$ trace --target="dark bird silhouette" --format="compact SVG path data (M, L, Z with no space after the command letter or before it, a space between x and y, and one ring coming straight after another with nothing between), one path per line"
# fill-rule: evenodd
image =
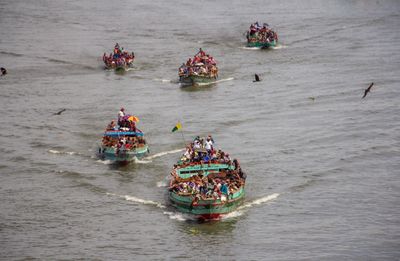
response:
M4 68L2 67L0 68L1 72L1 76L6 75L7 74L7 70Z
M255 80L252 82L257 82L261 81L259 76L256 74L255 75Z
M61 110L56 113L53 114L55 115L61 115L62 112L66 111L66 109L63 109Z
M365 89L364 94L362 98L365 98L368 93L369 93L371 89L374 84L373 81L367 89Z

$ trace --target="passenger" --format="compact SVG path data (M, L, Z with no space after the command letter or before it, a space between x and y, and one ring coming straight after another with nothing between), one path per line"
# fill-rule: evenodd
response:
M213 141L211 140L211 136L208 136L206 141L205 144L205 149L209 152L207 153L211 154L211 152L213 149Z
M118 125L121 126L122 126L123 119L125 115L125 109L122 107L118 113Z
M108 124L106 129L107 131L114 130L115 130L116 124L115 126L115 121L113 120L109 123L111 124Z

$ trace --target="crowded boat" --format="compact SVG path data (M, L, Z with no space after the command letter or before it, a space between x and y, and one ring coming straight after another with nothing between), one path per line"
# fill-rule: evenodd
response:
M252 24L246 34L247 40L247 46L250 47L257 47L264 48L273 47L277 45L278 39L277 33L273 30L271 29L267 23L263 23L262 27L258 22Z
M198 136L187 146L185 151L179 161L175 164L171 173L171 178L169 188L169 197L172 205L182 212L193 214L201 219L218 219L223 215L233 211L244 198L244 190L246 175L242 170L237 159L232 159L229 154L219 149L215 148L212 136L201 138Z
M132 66L135 57L134 52L128 53L130 52L125 51L123 47L122 47L117 43L116 42L113 52L108 55L105 52L103 55L103 62L104 62L107 69L125 69L125 70Z
M118 162L125 162L133 160L136 158L140 158L147 154L149 150L143 133L141 130L137 128L136 123L139 122L139 118L133 115L126 114L124 108L121 108L118 114L118 120L113 120L108 124L104 133L101 145L99 147L99 155L101 158Z
M216 80L218 76L218 70L216 62L214 58L210 55L206 53L200 48L198 53L192 58L190 58L184 63L180 66L178 70L179 80L182 84L190 84L190 85L202 83L207 83L212 82Z

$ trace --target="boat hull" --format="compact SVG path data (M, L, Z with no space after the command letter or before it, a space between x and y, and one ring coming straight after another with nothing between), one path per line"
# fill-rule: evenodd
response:
M133 63L128 63L130 64L122 65L118 65L118 66L115 64L105 64L105 68L108 70L123 71L127 71L128 69L133 67Z
M194 195L180 195L175 192L169 192L169 198L172 205L181 212L191 214L195 216L200 219L217 219L226 214L233 212L242 202L246 193L243 186L236 192L226 197L226 200L216 199L201 199L194 203Z
M217 77L203 76L195 75L192 75L188 76L180 76L179 81L181 84L186 85L196 85L209 84L215 82L217 79Z
M143 146L134 150L124 151L119 151L118 153L116 148L101 146L99 148L99 155L102 159L117 162L128 162L134 160L135 158L139 159L144 157L145 156L149 153L149 150L147 145Z
M274 41L268 42L252 41L248 41L247 46L248 47L265 48L275 47L277 45L277 41L275 39Z

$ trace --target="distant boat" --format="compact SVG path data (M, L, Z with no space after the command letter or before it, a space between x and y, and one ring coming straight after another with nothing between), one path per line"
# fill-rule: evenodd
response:
M247 32L246 36L247 40L247 47L267 48L276 46L278 42L278 38L277 33L270 28L269 29L268 24L263 24L263 26L258 25L258 21L257 23L252 24Z
M179 77L179 81L183 86L187 86L208 84L212 83L216 81L218 77L218 70L216 62L213 57L205 53L200 47L200 51L192 58L188 58L190 59L180 67L178 71Z
M98 149L98 153L99 157L105 160L109 160L115 162L126 163L135 159L135 158L139 159L142 158L149 153L149 149L146 141L144 138L143 132L136 128L128 127L116 126L110 126L115 122L113 121L107 128L103 136L102 142ZM124 126L128 126L129 123L133 127L135 125L129 120L133 117L137 120L137 117L126 115L124 121Z
M118 43L117 43L114 48L113 52L108 55L105 52L103 55L103 60L106 69L114 69L117 71L125 71L132 67L135 56L133 52L132 53L128 53L128 52L119 47Z
M184 213L189 213L202 220L207 220L218 219L224 215L233 211L240 205L244 198L245 194L245 177L239 166L223 159L211 159L207 162L202 161L197 163L191 162L185 162L180 161L173 169L171 174L172 176L169 188L169 199L173 207ZM203 154L204 157L208 157L207 152L201 149L193 149L194 153L199 154Z
M143 143L135 146L129 147L125 145L118 147L118 140L122 137L128 138L131 137L141 137L142 133L132 132L124 132L114 133L106 132L104 137L111 137L116 140L117 145L113 146L105 145L106 144L101 144L98 149L99 155L102 159L117 162L126 163L132 161L136 158L138 159L142 158L148 154L149 150L148 145Z

